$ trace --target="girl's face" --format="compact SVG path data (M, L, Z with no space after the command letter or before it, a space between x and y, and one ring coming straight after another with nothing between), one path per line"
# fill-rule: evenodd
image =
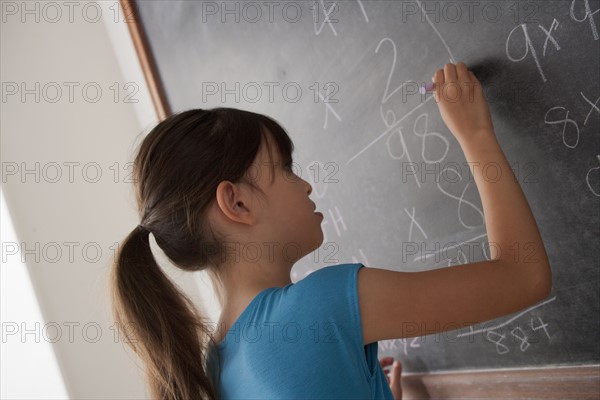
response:
M264 237L272 238L275 254L282 255L285 261L294 262L318 248L324 239L321 225L323 218L322 214L315 212L315 203L308 197L312 191L310 183L295 174L292 166L285 166L275 144L271 144L272 165L265 145L263 141L254 167L252 171L257 172L257 183L265 193L266 199L260 199L262 206L260 212L263 223ZM273 173L270 171L273 164Z

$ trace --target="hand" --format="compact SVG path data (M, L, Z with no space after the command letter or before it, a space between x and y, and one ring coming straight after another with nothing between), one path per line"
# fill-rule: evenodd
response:
M399 360L394 361L393 357L387 357L379 361L382 368L383 368L393 363L391 374L391 383L389 378L386 372L386 379L394 396L395 400L401 400L402 398L401 375L402 367Z
M444 68L436 71L432 79L435 85L435 99L438 104L441 116L449 129L461 145L465 141L481 132L488 134L494 132L488 105L480 83L473 73L469 71L463 61L455 65L451 63L445 64Z

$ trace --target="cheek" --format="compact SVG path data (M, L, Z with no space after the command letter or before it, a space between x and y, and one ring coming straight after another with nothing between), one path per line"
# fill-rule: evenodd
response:
M279 223L286 226L282 226L281 229L285 230L293 234L306 219L306 214L303 215L300 207L296 204L289 200L282 202L283 205L277 212L278 217L277 218Z

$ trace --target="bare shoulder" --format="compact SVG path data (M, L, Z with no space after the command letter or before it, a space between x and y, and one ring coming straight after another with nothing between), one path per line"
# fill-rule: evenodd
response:
M365 345L380 340L421 336L468 326L514 312L537 302L546 297L549 289L530 287L530 282L526 282L515 280L511 268L499 260L473 263L418 272L402 272L370 267L359 268L357 280L359 304Z

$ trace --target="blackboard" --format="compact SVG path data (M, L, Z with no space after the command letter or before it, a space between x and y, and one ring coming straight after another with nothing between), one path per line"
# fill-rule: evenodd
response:
M144 28L170 110L177 111L192 108L235 107L267 114L282 123L297 146L294 155L296 172L313 184L312 198L324 215L324 245L294 265L292 280L297 281L316 269L343 262L360 262L367 266L402 271L417 271L485 260L489 251L480 198L458 143L444 124L432 96L417 91L444 63L463 61L478 75L488 99L497 137L529 201L547 249L553 272L553 290L549 297L532 308L492 321L440 335L378 342L380 355L402 358L405 372L455 371L476 369L597 364L600 360L599 247L600 179L600 63L599 48L600 2L594 0L441 2L437 1L354 1L337 2L309 1L246 2L144 1L137 4L140 22Z

